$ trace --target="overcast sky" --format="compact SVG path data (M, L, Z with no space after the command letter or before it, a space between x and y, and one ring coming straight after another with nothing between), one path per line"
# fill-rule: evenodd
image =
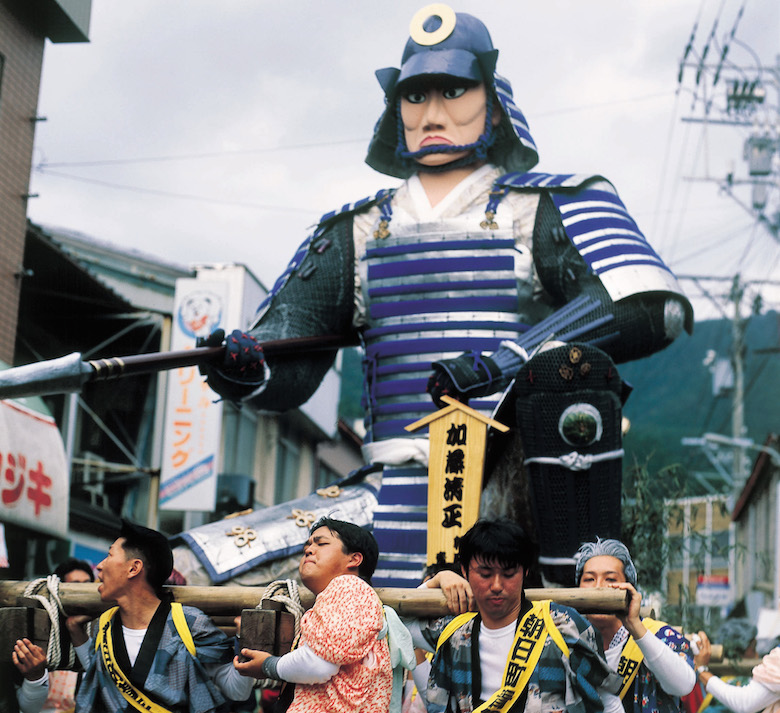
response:
M181 263L236 262L245 264L269 287L321 213L398 183L363 164L366 147L384 100L373 70L399 64L411 17L426 2L358 0L279 2L260 0L131 0L93 0L90 44L46 45L39 111L35 150L29 216L37 223L74 230L98 239ZM751 280L780 279L780 247L777 240L715 182L685 180L689 177L722 179L729 171L744 179L743 144L750 128L683 122L684 117L702 117L702 97L712 98L712 118L723 118L725 80L739 76L731 61L755 78L762 62L768 102L758 116L778 119L777 56L780 52L780 4L775 0L497 0L461 1L451 6L484 19L500 52L497 69L513 83L516 101L526 115L541 156L537 171L599 173L611 180L652 244L678 274L731 276L738 271ZM710 69L695 86L696 68L686 68L679 86L677 70L695 24L699 22L689 60L697 62L718 19L707 62L714 65L727 42L727 63L714 91ZM780 293L764 292L772 306L780 308ZM749 204L749 189L738 187L734 195ZM745 9L732 40L728 40L741 6ZM712 314L698 298L699 315ZM692 298L698 293L694 285L684 283Z

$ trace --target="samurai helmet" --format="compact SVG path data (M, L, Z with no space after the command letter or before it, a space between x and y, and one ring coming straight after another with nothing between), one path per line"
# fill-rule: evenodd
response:
M386 68L375 71L377 78L384 91L386 106L375 128L366 159L368 165L380 172L394 177L407 178L420 168L407 151L400 125L399 100L404 87L416 79L436 81L448 77L484 84L488 99L488 119L485 132L474 146L474 159L483 158L510 171L527 171L538 162L538 153L524 116L514 102L510 83L495 72L498 50L494 49L489 32L480 20L466 13L455 13L447 4L435 3L418 10L410 24L410 35L403 52L400 69ZM500 123L494 129L490 120L490 108L497 100L501 109ZM444 170L454 167L454 163L443 166Z

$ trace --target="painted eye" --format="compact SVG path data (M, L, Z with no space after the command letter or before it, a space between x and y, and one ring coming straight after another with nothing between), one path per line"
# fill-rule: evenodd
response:
M558 430L564 441L570 445L579 446L588 446L600 440L603 430L601 415L596 407L586 403L577 403L566 408L559 419Z
M463 95L466 91L465 87L451 87L443 90L441 95L446 99L455 99Z
M418 104L423 103L426 99L426 94L421 91L413 91L405 95L406 100L413 104Z

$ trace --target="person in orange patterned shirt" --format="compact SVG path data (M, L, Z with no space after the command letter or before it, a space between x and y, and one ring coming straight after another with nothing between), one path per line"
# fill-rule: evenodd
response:
M302 583L316 595L314 606L302 616L300 644L290 653L277 657L263 651L242 648L241 654L246 660L234 659L234 666L242 675L288 681L282 699L289 698L291 683L295 683L294 696L288 709L289 713L387 713L392 691L392 669L382 605L370 583L378 558L378 547L372 534L357 525L330 518L322 518L312 525L299 567Z

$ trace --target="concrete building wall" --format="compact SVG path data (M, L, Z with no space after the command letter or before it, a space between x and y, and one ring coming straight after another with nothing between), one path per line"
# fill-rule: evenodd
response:
M19 12L20 3L9 0L0 0L0 359L12 364L21 284L21 278L14 275L22 268L26 223L26 201L24 197L28 192L35 125L44 46L44 36L34 31Z
M754 591L761 592L766 596L766 606L774 606L772 602L780 589L777 579L779 575L776 571L777 556L778 526L777 518L778 508L777 499L780 480L780 473L776 468L770 477L765 478L751 494L751 499L746 508L741 512L737 525L736 547L738 552L737 567L737 592L739 597L744 597Z

